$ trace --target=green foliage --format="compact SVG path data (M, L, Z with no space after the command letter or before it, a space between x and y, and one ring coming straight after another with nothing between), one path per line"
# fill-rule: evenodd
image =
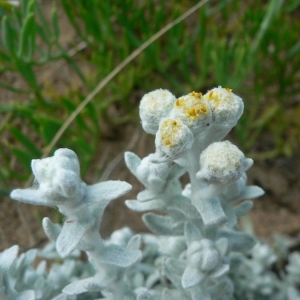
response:
M299 92L300 46L299 40L300 22L298 17L300 1L269 0L263 5L256 1L223 0L216 2L210 2L183 22L175 26L162 37L151 45L132 63L110 82L80 114L64 134L56 146L77 149L82 159L83 171L87 170L98 146L98 139L101 134L100 119L113 126L120 125L129 119L136 120L137 103L141 94L159 87L172 89L178 96L192 90L205 92L208 86L214 86L216 82L233 89L244 97L247 112L235 131L245 152L255 152L254 143L263 135L267 134L272 136L261 157L270 157L276 155L291 155L299 141L299 117L300 111L296 96ZM162 1L136 1L58 0L51 10L45 8L42 3L32 0L21 0L21 7L15 7L6 2L0 2L1 33L0 44L0 88L11 91L15 100L0 105L0 137L3 145L0 150L1 174L2 182L13 179L18 172L20 178L27 178L29 167L28 157L40 157L66 119L102 79L131 53L160 29L183 13L193 5L192 1ZM64 35L66 30L61 19L67 18L75 34L65 42ZM17 86L6 80L5 74L13 74L21 82ZM62 71L70 69L69 74L77 74L68 78L55 72L55 63ZM45 82L42 76L46 69L50 74ZM112 115L110 108L116 107Z

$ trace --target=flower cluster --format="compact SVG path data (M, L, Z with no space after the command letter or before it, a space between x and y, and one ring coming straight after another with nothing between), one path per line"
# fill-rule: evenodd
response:
M205 94L193 92L177 98L167 90L160 89L146 94L141 100L140 115L144 130L155 136L156 151L142 159L133 153L125 152L125 164L145 188L137 194L137 199L125 200L126 205L132 210L145 213L141 219L156 236L149 234L135 235L127 228L113 233L109 240L104 241L98 231L105 208L113 200L127 193L131 188L130 184L120 181L108 181L89 186L81 180L79 163L75 153L68 149L58 149L52 157L32 161L32 168L35 179L32 188L12 190L11 198L33 204L57 207L66 219L62 224L55 224L48 218L43 218L43 228L52 243L39 253L45 257L57 258L54 248L61 258L78 256L78 251L85 251L93 269L82 265L85 272L74 275L76 265L66 260L60 267L54 265L47 277L43 261L35 270L31 265L38 251L30 252L17 258L18 247L14 246L0 254L0 297L4 299L46 299L59 300L104 298L114 300L202 300L261 299L292 300L300 298L296 288L300 280L299 270L300 260L299 255L291 255L285 272L279 274L285 280L281 281L269 270L277 260L276 254L267 246L259 243L254 247L256 240L251 234L239 231L238 219L248 213L253 205L253 199L262 195L264 190L256 186L247 186L247 171L253 164L252 159L246 157L238 147L223 139L236 124L243 111L243 100L228 88L217 87L210 90ZM187 172L191 181L182 189L180 179ZM74 279L65 280L65 273Z

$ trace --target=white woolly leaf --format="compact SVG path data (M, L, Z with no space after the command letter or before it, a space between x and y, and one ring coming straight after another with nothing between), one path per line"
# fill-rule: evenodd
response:
M141 162L141 159L135 154L131 152L125 152L124 155L126 165L131 172L136 176L136 173L137 169Z
M104 263L111 264L121 267L125 268L130 266L136 263L141 259L142 255L141 251L137 250L132 250L120 247L120 246L112 244L111 244L109 245L108 245L104 252L103 252L99 258L99 262L100 261Z
M125 203L127 207L134 211L143 212L143 211L156 210L163 210L165 209L164 204L162 201L158 200L154 200L147 202L141 202L134 200L126 200Z
M137 234L139 235L134 235L129 241L126 247L129 250L138 250L141 246L142 239L141 235Z
M16 258L19 250L19 246L15 245L7 249L0 253L0 263L1 269L3 269L6 271L8 271Z
M251 199L259 197L263 195L264 194L264 190L261 188L257 186L247 186L243 191L234 201L237 201L245 199Z
M171 218L167 216L163 216L157 215L153 213L146 213L148 214L144 214L142 218L145 223L151 231L152 230L155 234L162 235L181 235L183 231L179 230L172 230L172 228L173 222Z
M196 285L204 279L204 274L197 268L187 267L184 272L182 276L182 285L184 289L190 288Z
M242 203L234 207L235 214L239 217L246 215L252 208L253 206L253 202L249 200L250 201L245 201Z
M41 192L39 191L41 190L37 190L29 188L30 189L16 189L11 192L10 196L12 199L20 201L26 203L37 205L51 206L55 206L55 203L53 202L46 201Z
M61 226L57 224L55 224L47 217L45 217L42 222L42 225L45 232L49 239L56 241L58 237L61 232Z
M190 221L186 221L184 227L184 235L186 239L186 241L188 245L194 241L199 241L202 239L202 235L200 231L196 226L195 224Z
M88 222L82 222L74 221L70 220L65 222L62 228L62 230L56 242L56 247L57 251L62 258L64 258L74 251L85 233L93 224L94 223Z

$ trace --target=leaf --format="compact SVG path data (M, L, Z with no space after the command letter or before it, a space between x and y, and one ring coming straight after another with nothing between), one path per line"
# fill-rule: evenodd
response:
M149 201L154 200L159 197L158 196L157 194L156 194L152 191L148 190L144 190L144 191L138 193L137 198L137 200L141 202L145 202Z
M22 61L18 59L19 60L15 60L15 65L19 72L27 82L32 89L34 90L38 89L38 86L35 74L31 65L24 61Z
M51 144L50 143L61 126L61 122L49 118L41 117L37 119L40 121L41 133L42 137L47 144Z
M104 181L106 182L101 182L87 187L86 201L87 205L104 202L109 202L122 196L129 192L132 188L132 186L128 183L124 181Z
M93 278L95 277L91 277L89 278L83 279L73 282L65 287L62 291L64 293L68 295L75 295L83 293L88 291L87 290L86 285L89 284L97 285L97 279ZM101 290L101 287L103 286L99 286L99 290Z
M195 224L190 221L186 221L184 225L184 234L186 241L188 245L194 241L199 241L202 239L202 235L200 231Z
M55 224L47 217L45 217L42 222L42 225L45 233L48 237L50 239L54 241L56 241L58 237L61 232L61 226L57 224Z
M237 217L240 217L245 215L251 210L253 206L253 202L251 201L245 201L240 204L234 207L235 215L236 213Z
M215 246L218 251L219 252L221 257L224 257L225 256L227 252L229 247L228 240L226 238L222 238L220 239L215 242Z
M161 235L174 235L174 236L183 234L183 230L179 229L172 229L173 222L171 218L168 216L162 216L152 213L146 213L148 214L144 214L142 218L144 222L151 231L156 234Z
M136 176L137 172L137 169L141 162L141 159L135 154L131 152L128 151L124 153L124 156L126 165L131 172L132 174Z
M23 291L18 293L15 297L14 299L17 300L35 300L36 298L35 291L33 290L26 290L28 291Z
M8 16L4 16L2 20L2 38L3 44L6 49L10 54L13 58L15 55L15 43L16 35L15 31L12 26L9 19L8 20Z
M94 225L94 221L92 217L91 219L85 222L81 222L75 221L71 223L65 222L62 228L62 230L56 241L56 248L59 255L63 258L67 257L70 254L75 250L84 234L86 233L86 231Z
M58 41L60 35L59 24L57 11L57 7L54 7L51 14L52 25L54 30L53 33L52 37L53 41L54 42Z
M117 245L111 244L106 247L105 251L100 254L99 261L100 261L106 264L112 264L121 267L126 268L136 263L142 258L142 254L141 251L137 250L130 250L119 246Z
M215 270L210 274L213 278L217 278L224 275L226 273L230 270L230 266L227 264L223 265L222 265Z
M183 288L188 289L186 288L190 288L196 285L202 281L203 281L204 277L204 275L199 269L195 267L196 268L187 267L184 272L182 276L182 281L181 281Z
M26 62L30 62L32 59L35 47L35 38L36 28L34 15L35 14L31 13L26 18L24 22L23 29L22 27L21 33L17 55L19 58Z
M9 129L13 136L29 151L30 151L31 155L35 157L41 157L42 153L41 152L30 139L25 136L20 130L14 127L10 126L9 125Z
M264 194L264 190L261 188L257 186L247 186L238 197L233 201L239 201L245 199L251 199L259 197L263 195Z
M19 250L19 246L15 245L7 249L0 253L0 262L1 268L7 271L9 271L10 268L17 256Z
M21 164L22 162L22 164L26 170L30 172L31 171L31 167L30 166L32 157L29 153L25 151L15 147L11 147L11 151L16 157Z
M181 196L175 196L172 200L168 206L168 210L174 210L183 213L187 218L192 219L196 219L201 218L199 213L191 203L189 198L185 197L180 195Z
M147 202L141 202L134 200L126 200L125 203L128 208L134 211L141 212L152 210L160 210L164 211L166 208L163 202L159 200L154 200Z
M218 237L222 237L227 238L228 241L230 246L231 251L236 252L245 252L249 250L255 245L256 241L256 240L252 235L245 233L233 231L234 230L220 229L218 233Z
M138 250L141 246L141 244L142 240L141 235L137 234L139 235L134 235L129 241L127 244L126 248L130 250Z
M10 196L12 199L26 203L37 205L41 205L53 207L55 206L55 204L47 201L41 194L39 190L29 188L27 189L16 189L11 192Z

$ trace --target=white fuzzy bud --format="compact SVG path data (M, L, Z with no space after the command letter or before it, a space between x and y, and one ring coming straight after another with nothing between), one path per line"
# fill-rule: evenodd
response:
M170 157L177 157L179 154L192 147L194 141L194 137L192 133L188 127L184 123L178 119L163 119L160 124L158 132L157 131L155 142L158 153L161 153Z
M243 153L234 145L228 141L224 141L220 142L216 142L208 146L202 153L200 157L200 170L197 174L196 177L204 182L212 184L216 183L227 184L231 183L237 180L242 176L244 172L252 166L253 160L245 157Z
M217 88L215 88L207 92L204 97L208 102L211 108L212 114L213 119L215 124L220 125L231 128L235 126L238 120L242 114L244 107L242 99L238 96L233 93L231 89L227 88L223 88L220 86Z
M173 110L171 111L170 116L171 118L178 119L182 120L190 129L193 133L201 128L209 126L211 121L211 112L209 104L207 100L203 97L201 93L193 92L189 94L178 98L174 104Z
M161 89L156 90L148 93L144 95L140 103L139 111L143 129L148 133L155 134L158 130L161 119L167 117L169 113L173 107L174 102L177 101L175 97L170 91Z
M59 149L53 154L55 156L41 159L32 160L32 169L36 179L39 184L39 188L43 191L50 193L58 193L65 197L69 197L76 194L81 183L80 176L80 169L78 159L76 154L72 150L66 149Z

